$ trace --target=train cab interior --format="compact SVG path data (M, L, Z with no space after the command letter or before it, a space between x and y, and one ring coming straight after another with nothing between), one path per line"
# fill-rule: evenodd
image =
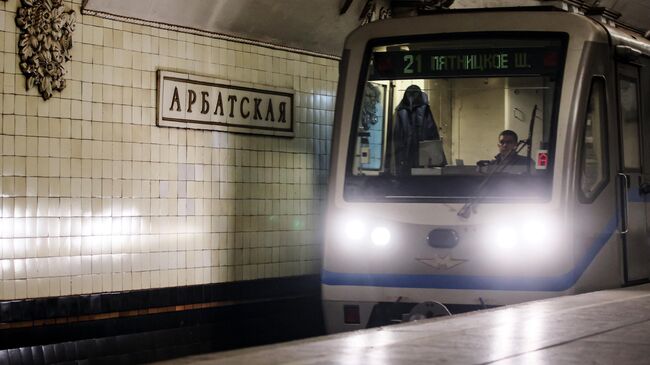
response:
M461 41L443 39L397 44L383 43L370 48L367 59L367 77L360 87L358 106L350 149L348 181L392 177L407 185L411 182L425 179L448 186L465 186L465 189L448 189L446 195L465 196L472 194L477 182L488 174L526 175L525 180L543 181L551 177L558 88L561 83L564 41L560 37L519 39L500 36L490 36ZM515 147L519 162L498 167L500 135L506 129L518 135ZM432 195L413 187L404 189L396 195ZM436 188L438 194L446 189Z

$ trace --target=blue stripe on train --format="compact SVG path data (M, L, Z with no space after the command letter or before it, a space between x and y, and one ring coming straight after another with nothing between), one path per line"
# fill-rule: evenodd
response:
M594 242L584 255L578 260L574 268L568 272L558 276L546 277L501 277L461 275L423 275L340 273L322 270L321 282L326 285L366 286L381 287L419 288L460 289L493 290L530 291L564 291L574 285L615 231L617 226L617 220L615 215L597 236Z

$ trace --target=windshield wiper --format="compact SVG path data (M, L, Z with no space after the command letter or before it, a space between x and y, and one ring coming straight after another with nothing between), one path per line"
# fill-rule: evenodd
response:
M527 139L519 141L517 147L506 158L503 163L496 166L485 178L475 191L474 196L469 198L462 208L457 213L457 215L462 218L467 219L470 217L472 212L482 199L482 191L494 175L501 172L516 161L514 157L519 153L524 146L528 145L527 156L527 170L530 175L530 160L532 141L532 137L537 109L537 104L535 104L532 112L531 121L529 125L529 134Z

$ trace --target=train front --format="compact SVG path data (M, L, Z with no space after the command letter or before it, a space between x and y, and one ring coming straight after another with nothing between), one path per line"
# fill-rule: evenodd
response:
M334 137L322 283L323 303L328 332L382 325L446 313L436 302L445 304L451 312L513 303L570 293L580 274L574 266L574 248L569 243L566 185L572 176L568 173L571 149L557 135L569 136L567 123L557 123L572 112L559 107L574 96L576 80L582 43L592 28L578 18L563 14L545 21L536 13L483 14L478 13L400 19L366 26L349 37L344 55Z

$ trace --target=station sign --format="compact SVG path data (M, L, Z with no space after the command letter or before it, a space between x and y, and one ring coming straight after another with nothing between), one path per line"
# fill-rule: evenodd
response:
M490 48L488 49L422 50L378 52L373 53L372 66L370 73L370 80L401 79L466 76L526 75L534 75L554 73L558 71L560 51L556 48L523 48L501 49Z
M292 90L267 87L259 88L250 85L190 74L159 70L157 74L157 126L214 130L237 133L260 134L287 137L294 137L293 108L293 95Z

